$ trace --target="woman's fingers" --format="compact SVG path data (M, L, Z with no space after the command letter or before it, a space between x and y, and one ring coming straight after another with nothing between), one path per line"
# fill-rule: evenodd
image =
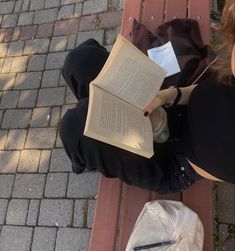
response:
M144 116L147 116L151 113L157 108L161 106L162 106L163 102L161 98L157 95L149 105L145 108L144 112Z

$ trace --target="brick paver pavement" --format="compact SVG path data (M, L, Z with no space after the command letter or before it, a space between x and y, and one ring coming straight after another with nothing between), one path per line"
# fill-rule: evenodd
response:
M65 153L58 135L58 127L60 119L66 110L74 106L76 101L61 75L61 68L68 52L78 44L91 37L96 39L110 50L120 29L123 0L0 0L0 234L0 250L21 251L30 250L37 251L41 250L46 251L69 251L82 250L87 251L91 229L99 177L99 173L91 172L76 176L71 169L70 162Z

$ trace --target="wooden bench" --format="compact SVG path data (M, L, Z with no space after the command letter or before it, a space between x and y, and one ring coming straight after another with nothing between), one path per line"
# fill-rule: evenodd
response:
M137 218L145 203L151 200L160 199L169 199L182 201L185 204L198 213L203 223L205 232L204 251L213 251L213 241L212 190L212 182L204 180L199 181L184 192L165 196L161 196L155 193L136 187L127 185L117 179L108 179L102 176L100 181L96 206L90 242L89 251L124 251L133 227ZM129 35L131 30L133 18L144 24L149 30L153 32L159 24L174 18L190 18L197 19L199 22L203 38L207 44L209 41L209 33L210 22L209 18L210 6L209 0L125 0L121 33L128 39L130 39Z

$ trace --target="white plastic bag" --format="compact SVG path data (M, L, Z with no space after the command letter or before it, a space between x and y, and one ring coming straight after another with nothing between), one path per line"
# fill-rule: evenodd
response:
M203 226L197 214L183 204L182 202L166 200L159 200L146 203L144 207L137 220L127 245L126 251L133 251L135 247L147 245L155 243L170 241L174 241L176 243L160 247L156 247L145 250L154 251L203 251L203 245L204 235Z

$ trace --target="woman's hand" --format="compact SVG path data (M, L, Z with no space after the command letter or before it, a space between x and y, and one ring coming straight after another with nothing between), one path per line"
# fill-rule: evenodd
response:
M147 116L151 113L156 109L161 106L168 104L175 100L176 96L177 96L177 92L176 88L168 88L170 89L166 89L159 91L151 103L146 107L144 111L144 115Z

